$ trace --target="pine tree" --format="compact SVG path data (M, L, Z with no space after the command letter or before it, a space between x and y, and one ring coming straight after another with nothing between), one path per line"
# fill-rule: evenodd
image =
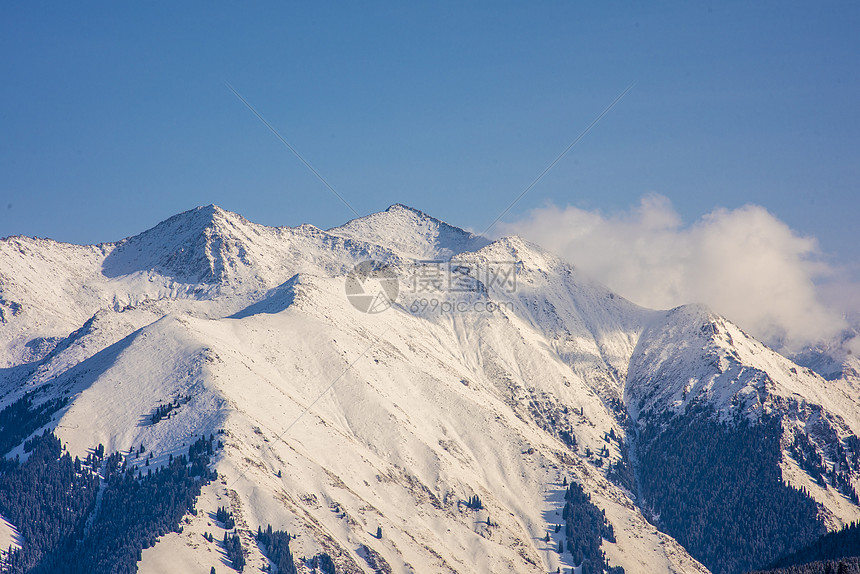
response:
M483 509L483 505L478 495L472 495L468 500L466 504L468 508L475 510L479 510Z
M377 539L381 539L382 537L382 531L381 526L378 526L377 532L376 533L376 537Z

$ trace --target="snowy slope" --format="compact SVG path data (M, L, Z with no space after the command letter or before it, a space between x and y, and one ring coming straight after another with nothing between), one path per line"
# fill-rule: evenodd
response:
M740 407L749 413L774 407L776 403L793 400L802 400L827 407L827 411L841 419L846 432L860 433L860 409L854 395L839 383L827 381L808 368L802 368L749 336L730 322L697 305L687 305L667 312L646 331L631 361L631 369L625 390L631 413L635 414L646 409L664 410L668 407L681 408L690 401L704 396L719 408Z
M574 567L570 554L557 554L564 477L581 483L615 528L617 543L602 543L609 560L631 572L706 572L680 545L645 521L634 495L606 479L608 464L622 459L619 443L604 440L609 431L622 439L643 411L680 409L693 396L707 397L720 409L796 409L791 424L826 426L841 437L860 432L855 391L847 380L826 381L755 342L729 323L696 306L666 312L641 309L584 276L577 269L517 237L489 242L407 207L399 205L330 230L265 227L211 205L182 213L135 237L100 246L76 246L18 237L0 241L0 408L34 389L71 399L51 423L73 454L99 444L124 453L144 443L159 464L185 449L195 436L224 430L226 448L216 463L221 480L207 487L182 534L170 533L142 555L141 572L164 572L180 563L188 569L224 568L224 555L201 534L215 529L209 513L229 502L250 552L247 571L261 571L265 563L248 533L266 523L299 535L293 544L297 557L327 551L347 572L371 572L364 555L379 555L394 572L545 572ZM345 274L367 258L387 263L400 279L400 296L388 311L365 315L351 305L344 292ZM415 276L437 269L415 260L433 260L463 288L429 293L416 288ZM820 500L842 521L857 508L823 489ZM175 400L183 403L174 416L152 425L148 418L158 405ZM486 507L477 513L460 502L477 493ZM806 474L786 461L787 476L801 484ZM422 305L437 297L445 306Z
M450 259L454 255L469 251L475 251L487 245L489 240L452 226L413 208L397 203L384 211L355 219L341 226L328 230L331 234L359 241L385 246L395 251L404 258L423 260Z
M0 241L0 348L3 352L0 365L8 366L39 360L59 340L78 328L98 311L110 308L116 310L153 301L209 301L209 306L193 305L194 312L221 315L237 312L285 282L298 272L308 271L327 274L343 273L359 261L371 258L385 260L398 257L392 252L379 246L329 234L309 225L292 228L273 228L255 224L215 206L207 206L184 212L139 235L114 243L95 246L81 246L59 243L51 240L14 237Z
M656 313L633 304L582 274L579 270L534 245L516 237L501 239L473 254L465 254L456 260L481 268L512 262L516 269L516 284L512 290L503 285L489 285L492 295L502 301L512 301L517 314L542 335L553 352L608 402L620 405L629 362L643 329Z
M10 550L14 550L21 547L20 546L22 539L15 526L8 522L4 517L0 516L0 565L6 564L5 560Z
M340 281L328 279L304 280L294 303L285 312L224 321L194 320L188 324L222 361L213 379L232 409L225 426L229 434L228 455L218 468L242 502L242 512L250 524L277 522L303 534L299 540L308 556L321 548L348 558L350 550L365 544L381 554L395 571L540 572L559 566L554 547L539 540L559 517L562 470L588 484L629 542L613 550L618 562L632 565L643 556L660 572L674 564L683 570L698 569L675 544L665 543L632 507L626 495L608 483L597 470L539 427L520 396L540 400L544 391L558 398L542 407L576 406L584 409L581 440L596 450L602 432L613 424L595 395L546 350L535 357L535 348L518 332L526 326L508 318L489 319L475 316L419 320L402 310L368 317L353 310L340 294ZM488 348L465 358L451 342L473 335ZM458 502L479 493L495 527L481 525L488 515L467 510ZM336 384L292 427L292 423L332 381ZM370 536L380 524L386 534L382 542Z
M827 380L808 368L801 367L752 338L736 326L699 305L687 305L666 312L653 320L640 339L632 358L624 392L627 409L633 419L647 420L667 412L682 413L691 403L708 404L726 421L739 412L755 421L764 414L781 413L784 432L783 471L791 485L806 488L823 507L826 522L834 527L860 519L860 508L830 487L823 488L802 471L788 453L788 445L799 432L808 434L832 470L835 459L835 444L845 444L846 438L860 435L860 398L857 387L848 379ZM854 488L860 487L856 474L853 479Z

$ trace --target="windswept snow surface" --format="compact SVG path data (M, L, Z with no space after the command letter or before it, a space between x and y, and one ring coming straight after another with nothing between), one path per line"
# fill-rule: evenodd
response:
M622 457L617 443L603 439L610 430L622 439L641 411L679 408L695 394L726 410L743 401L748 413L798 402L797 426L825 417L839 433L859 432L857 392L847 381L826 381L751 340L732 324L697 307L655 312L630 303L538 247L513 236L491 243L403 205L324 231L309 225L271 229L211 205L182 213L137 236L100 246L78 246L16 236L0 242L0 407L39 387L41 397L69 396L70 402L50 424L75 455L99 443L124 453L144 443L160 465L202 434L219 433L226 446L216 463L220 479L207 487L181 533L170 533L142 555L141 573L226 566L224 555L201 533L223 534L213 522L216 507L229 505L249 553L246 571L260 572L267 564L249 534L267 523L298 535L291 545L298 559L327 551L346 572L373 572L364 556L379 555L393 572L546 572L573 568L570 553L558 554L564 479L579 481L615 527L617 543L602 543L611 563L636 572L707 572L680 545L645 521L633 494L606 479L608 464ZM383 261L401 277L400 298L383 313L365 314L351 305L344 292L345 275L361 260ZM416 260L435 260L466 287L442 294L449 310L416 305L428 295L410 288L409 278L428 269ZM158 405L177 400L182 404L170 418L152 425L149 416ZM495 265L513 271L513 285L480 272ZM840 502L824 506L841 520L857 507ZM477 493L485 508L474 512L461 503ZM607 446L607 459L594 454Z

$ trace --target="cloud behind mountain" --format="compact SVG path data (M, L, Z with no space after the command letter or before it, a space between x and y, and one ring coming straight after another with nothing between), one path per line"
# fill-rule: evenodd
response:
M630 209L615 213L606 213L569 206L549 205L532 210L523 219L499 227L502 234L518 234L557 253L632 301L648 307L667 308L691 302L705 303L771 345L791 350L833 338L846 328L849 309L846 303L860 292L860 286L849 279L843 271L826 261L814 237L801 235L760 205L747 205L734 209L716 209L688 225L683 222L668 199L659 195L648 195ZM822 283L839 288L822 287Z

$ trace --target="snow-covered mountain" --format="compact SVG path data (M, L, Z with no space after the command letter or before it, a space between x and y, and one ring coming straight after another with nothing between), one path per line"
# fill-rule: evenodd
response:
M155 468L185 450L196 437L217 434L225 444L213 463L220 479L206 486L180 532L170 532L142 552L140 572L199 571L227 568L222 547L203 538L203 532L224 533L210 515L220 506L230 507L247 556L246 572L260 572L269 565L251 535L268 524L297 536L290 544L296 558L329 554L340 572L551 572L579 567L576 557L557 548L565 538L564 484L578 483L615 530L600 546L610 563L629 572L706 572L692 543L681 546L652 496L639 490L653 471L645 461L662 429L696 409L727 425L778 420L777 457L781 481L803 488L830 529L860 517L849 487L860 487L860 389L850 377L826 379L761 345L734 325L696 305L661 312L635 306L537 246L513 236L490 242L401 204L327 231L310 226L271 228L211 205L177 215L141 234L115 243L84 247L19 236L0 241L0 408L32 396L32 410L58 400L48 422L30 432L30 437L52 428L73 455L83 457L99 442L110 452L130 453L144 444ZM367 259L377 261L398 280L398 297L381 313L362 313L345 293L346 276ZM176 403L170 417L152 422L157 407ZM26 457L22 441L5 455ZM477 494L482 503L478 510L463 503ZM310 562L296 561L300 573L310 571Z

